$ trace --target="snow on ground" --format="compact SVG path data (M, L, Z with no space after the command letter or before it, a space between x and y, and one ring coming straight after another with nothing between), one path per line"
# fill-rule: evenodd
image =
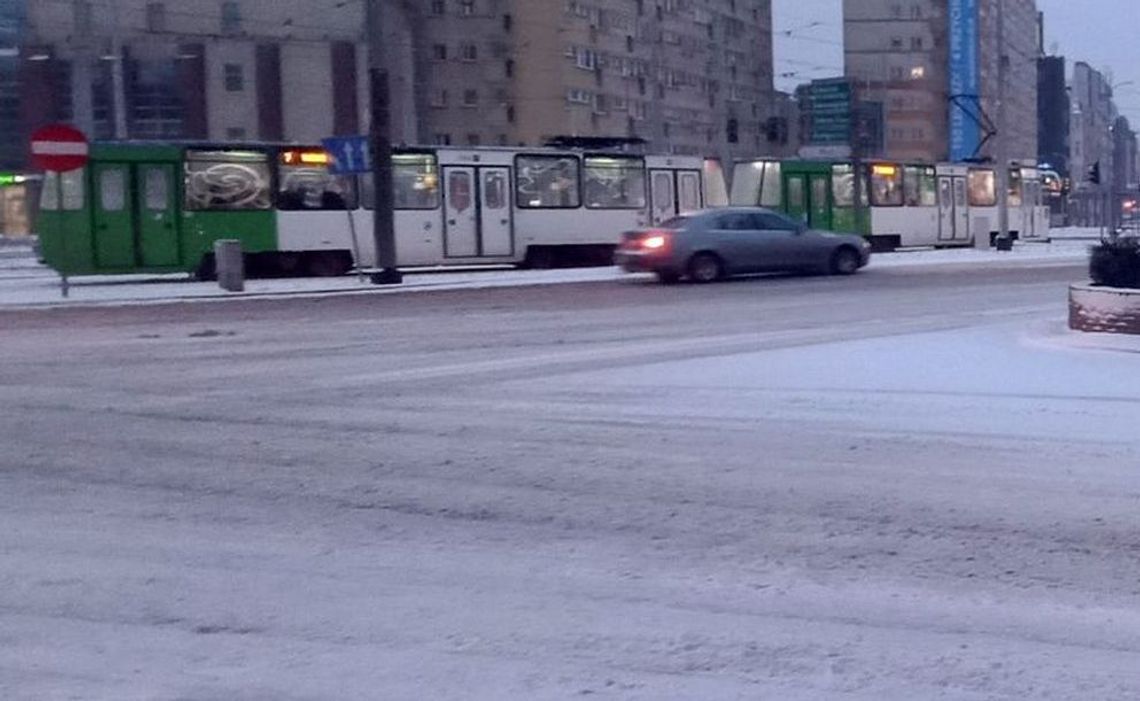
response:
M810 291L812 280L783 285L719 285L676 297L664 315L645 304L600 311L572 298L512 310L479 300L457 310L446 299L420 317L364 324L328 309L292 326L240 313L217 323L235 334L195 339L179 321L139 323L136 309L109 309L98 327L38 330L0 350L0 395L15 409L0 429L0 698L303 701L566 699L985 700L1140 698L1140 563L1135 520L1140 499L1139 354L1075 351L1049 310L1018 321L988 314L988 294L946 311L947 289L917 284L872 311L854 303L847 326L827 316L843 290ZM1010 281L1009 307L1045 303L1054 281ZM733 351L715 352L717 334L745 333L719 320L749 316L756 321ZM645 358L679 339L694 342L687 357L654 363ZM567 370L556 349L582 352L582 363Z
M293 296L298 297L333 294L377 294L612 281L626 279L650 279L644 275L628 275L612 267L550 270L482 270L455 272L443 268L408 272L401 286L381 288L362 281L355 275L336 279L316 278L265 280L247 280L244 293L231 293L220 289L216 283L193 281L183 274L160 275L89 276L70 278L69 298L62 297L59 277L32 259L30 249L24 249L23 255L0 257L0 307L91 304L122 304ZM910 250L873 255L871 269L938 265L979 266L1009 264L1028 265L1071 264L1087 257L1087 241L1067 241L1052 244L1032 243L1017 245L1011 253L971 249Z

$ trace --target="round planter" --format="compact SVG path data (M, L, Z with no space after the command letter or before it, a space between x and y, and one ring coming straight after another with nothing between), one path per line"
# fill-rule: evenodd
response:
M1132 289L1105 287L1088 284L1070 285L1069 296L1069 327L1074 330L1089 332L1128 334L1140 335L1140 289Z

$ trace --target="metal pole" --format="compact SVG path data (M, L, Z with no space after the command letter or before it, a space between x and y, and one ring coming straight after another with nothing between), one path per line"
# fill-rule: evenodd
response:
M111 46L110 53L107 58L111 65L114 134L116 140L126 140L129 136L124 71L124 54L119 32L120 23L118 1L112 5L113 15L110 42Z
M862 104L857 83L852 80L851 91L851 133L850 142L853 177L853 204L855 233L862 233L862 225L864 213L863 201L864 193L862 174L863 169L862 136L863 125L862 120Z
M997 141L996 145L998 208L998 237L1004 240L1009 237L1009 211L1008 204L1010 165L1008 150L1008 134L1006 118L1006 93L1007 71L1009 58L1005 41L1004 0L997 0L998 83L997 108Z
M394 226L394 206L392 172L392 149L390 131L390 101L389 74L383 33L384 23L382 15L381 0L366 0L366 30L368 34L370 91L371 95L371 121L370 138L374 188L374 238L378 270L371 275L371 283L381 285L402 283L402 275L397 267L396 242Z
M57 210L63 211L62 178L63 172L55 172L56 206ZM61 273L60 277L61 293L63 298L69 298L69 281L66 273ZM66 231L61 231L61 232L66 239ZM63 221L62 217L59 221Z

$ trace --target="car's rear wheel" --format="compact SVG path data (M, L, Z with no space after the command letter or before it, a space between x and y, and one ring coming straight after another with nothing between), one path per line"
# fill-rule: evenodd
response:
M724 274L724 268L720 259L712 253L698 253L691 258L688 265L688 275L693 282L704 284L713 282L722 278Z
M857 251L852 248L844 246L835 251L832 256L830 267L832 274L839 275L850 275L856 273L860 266L860 257Z

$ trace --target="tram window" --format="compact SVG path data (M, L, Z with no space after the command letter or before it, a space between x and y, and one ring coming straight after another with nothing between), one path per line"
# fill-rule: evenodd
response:
M1022 194L1023 186L1023 182L1021 173L1019 169L1012 169L1009 174L1008 189L1008 205L1012 207L1018 207L1022 206L1023 200Z
M969 205L973 207L988 207L996 204L996 196L995 175L992 170L970 170L967 176Z
M662 213L671 213L675 211L675 206L673 197L674 181L673 174L669 171L660 171L654 173L652 182L654 211Z
M578 208L581 203L579 187L580 177L580 168L578 158L571 156L517 156L516 161L516 203L519 208Z
M126 205L126 191L125 172L123 167L106 169L99 173L99 181L100 206L103 211L112 212L122 211Z
M804 181L802 177L797 176L788 178L787 187L788 206L790 210L801 211L806 207L804 185Z
M145 170L144 183L145 206L148 211L165 211L168 207L169 199L169 184L166 169L157 167L152 167Z
M904 170L904 204L909 207L926 206L936 206L938 202L936 180L933 169L916 166L906 166Z
M678 176L679 189L678 196L679 211L684 212L693 212L701 209L700 175L696 172L681 172Z
M252 151L189 151L185 165L185 198L187 210L266 210L271 208L270 185L270 167L266 154Z
M86 172L83 168L66 172L61 175L62 209L66 211L79 211L85 207L85 178Z
M872 165L871 172L871 202L873 206L884 207L902 206L904 201L902 170L898 166L887 164Z
M781 206L782 198L781 175L781 165L777 162L770 162L765 165L761 189L760 205L767 207L777 208Z
M855 201L854 196L855 184L852 165L833 165L832 170L832 195L834 207L852 207ZM865 207L868 202L868 193L865 186L862 192L862 203Z
M278 192L277 205L279 209L287 211L308 210L337 210L354 209L356 205L355 189L350 177L331 174L329 170L330 157L324 150L287 150L280 154L278 174Z
M40 203L40 211L57 211L60 206L60 197L59 174L55 172L48 172L43 175Z
M832 173L832 195L835 207L852 207L854 203L854 176L851 166L833 166Z
M489 210L498 210L507 207L507 190L506 177L505 173L493 171L484 173L482 190L483 194L484 206Z
M440 203L438 164L435 155L427 153L415 154L393 154L393 192L394 208L400 210L430 210L438 208ZM361 201L364 208L374 209L374 182L371 174L366 174L360 177L360 187Z
M586 207L592 209L644 209L646 202L646 175L644 163L641 158L587 156L584 165L584 191Z

